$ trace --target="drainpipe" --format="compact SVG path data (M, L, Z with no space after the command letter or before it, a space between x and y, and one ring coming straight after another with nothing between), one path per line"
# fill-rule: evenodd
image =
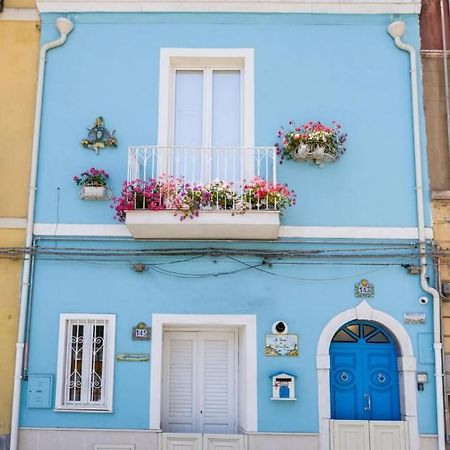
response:
M58 18L56 21L56 27L60 34L60 37L43 45L40 52L36 97L34 127L32 147L30 177L25 246L26 249L30 250L33 243L33 235L36 189L38 156L41 124L42 100L44 80L46 57L47 51L60 46L64 44L68 35L73 29L74 25L68 18ZM16 346L16 355L13 396L11 428L10 450L17 450L21 386L21 374L23 365L24 343L24 335L26 322L31 270L31 255L29 251L24 256L22 272L20 299L20 307L18 327L18 334Z
M443 393L442 350L440 323L440 297L438 291L429 285L427 275L426 241L425 236L424 201L422 167L422 157L420 137L417 73L416 55L414 47L401 41L406 28L405 22L397 21L390 24L388 28L388 32L394 40L397 47L409 53L410 59L411 88L414 141L415 170L416 186L416 195L420 264L420 280L421 288L433 297L434 350L435 370L437 429L438 427L438 450L445 450L445 437L444 416Z

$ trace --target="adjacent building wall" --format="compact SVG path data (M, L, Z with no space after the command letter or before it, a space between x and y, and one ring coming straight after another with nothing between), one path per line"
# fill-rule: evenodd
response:
M432 198L434 241L439 250L444 253L450 251L450 157L448 139L445 87L443 43L442 34L440 2L436 0L424 0L421 17L422 60L423 72L423 85L427 140L427 147L429 162L430 184L432 191ZM450 370L450 298L444 299L442 306L443 319L444 349L446 357L447 387L447 393L450 394L450 386L448 374ZM442 284L450 282L450 258L444 255L439 257L440 276ZM446 50L450 49L450 16L448 12L448 2L443 2L446 27ZM450 58L447 64L450 68Z
M26 221L30 156L34 115L34 106L39 44L39 15L33 8L35 2L28 0L6 0L4 10L0 15L0 65L2 76L0 87L0 139L2 151L0 153L0 247L23 246ZM0 449L8 448L10 428L14 361L17 330L19 283L22 262L17 260L0 259L0 440Z

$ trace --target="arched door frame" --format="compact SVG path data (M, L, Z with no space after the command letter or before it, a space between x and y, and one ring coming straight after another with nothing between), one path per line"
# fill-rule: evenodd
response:
M319 440L319 450L330 450L330 421L331 417L330 398L330 356L329 352L331 340L336 332L340 327L353 320L364 320L376 322L386 328L397 341L399 354L398 361L401 419L408 422L409 446L410 450L419 450L419 440L417 420L416 381L416 359L413 353L411 341L404 327L395 318L384 312L373 308L365 300L357 306L340 313L333 317L324 328L318 341L316 362L318 381L318 401L320 433Z

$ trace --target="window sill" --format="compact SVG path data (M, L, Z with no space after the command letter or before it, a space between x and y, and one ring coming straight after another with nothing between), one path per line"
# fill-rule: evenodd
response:
M137 239L187 239L210 240L273 240L278 238L280 224L279 211L255 210L247 211L243 214L237 214L232 211L201 211L198 217L180 220L181 214L174 215L174 211L160 211L136 210L126 212L126 218L125 223L133 237Z
M113 413L113 409L103 409L79 408L57 407L53 409L54 412L63 413L86 413L105 414L109 414Z

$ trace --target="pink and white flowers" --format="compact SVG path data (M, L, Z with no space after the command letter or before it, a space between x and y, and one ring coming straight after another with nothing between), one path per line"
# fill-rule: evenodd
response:
M290 121L287 129L282 127L277 134L280 142L275 144L278 152L281 156L281 159L312 160L317 163L320 164L326 161L334 161L340 158L346 150L344 145L348 135L341 131L341 125L333 120L331 127L324 125L320 122L310 121L299 126L295 125L294 121Z
M91 166L91 168L80 174L80 176L74 176L73 179L78 186L84 187L88 186L97 187L107 187L109 175L102 169L97 169Z
M229 210L237 213L241 213L248 209L275 210L280 211L295 203L295 194L284 185L277 183L273 184L256 177L249 182L237 187L230 183L218 180L207 184L200 184L188 183L184 179L171 176L162 176L157 179L128 181L123 183L121 196L113 198L112 208L116 210L115 218L121 222L125 221L127 211L141 209L154 211L161 210L173 210L175 214L180 214L180 220L197 217L202 210Z

